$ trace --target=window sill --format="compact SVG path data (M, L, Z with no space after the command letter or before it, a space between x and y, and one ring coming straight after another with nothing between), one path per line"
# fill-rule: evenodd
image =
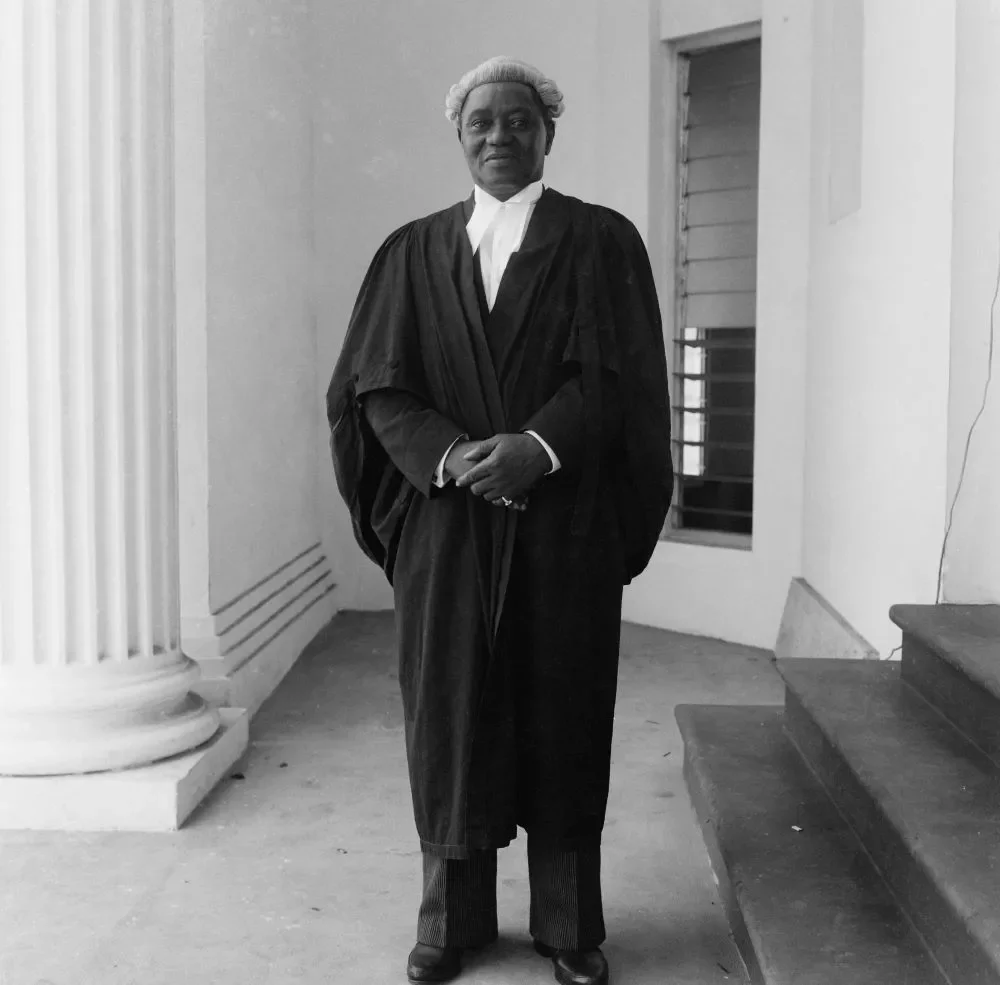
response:
M670 529L661 534L661 542L673 542L708 547L746 551L752 551L752 535L704 530Z

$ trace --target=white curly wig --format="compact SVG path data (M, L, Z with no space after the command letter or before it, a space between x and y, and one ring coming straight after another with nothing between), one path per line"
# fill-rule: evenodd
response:
M564 107L563 95L554 81L546 77L536 68L522 61L504 56L497 56L489 59L465 74L448 92L445 103L445 115L448 120L458 125L464 104L469 94L474 88L488 83L507 82L521 83L530 86L537 94L549 121L553 121L562 114Z

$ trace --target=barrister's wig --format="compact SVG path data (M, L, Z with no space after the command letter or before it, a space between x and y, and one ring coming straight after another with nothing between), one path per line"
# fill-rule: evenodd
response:
M488 83L509 82L525 84L533 89L541 102L548 124L562 114L564 106L563 95L554 81L546 77L536 68L524 62L504 56L497 56L489 59L467 73L449 90L445 104L445 112L448 120L458 126L465 101L474 88Z

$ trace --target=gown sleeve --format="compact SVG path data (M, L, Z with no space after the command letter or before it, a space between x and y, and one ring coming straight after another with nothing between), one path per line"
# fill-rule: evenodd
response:
M674 475L671 452L671 416L668 375L662 324L653 276L644 243L634 225L623 216L606 209L599 223L599 282L602 286L598 306L602 320L613 325L613 340L623 423L620 465L616 471L618 510L624 540L627 580L631 580L645 569L659 540L673 495Z
M363 411L374 435L394 465L417 490L427 498L432 494L436 472L441 460L457 439L463 437L464 431L439 412L425 405L408 392L392 389L381 389L367 393L362 400Z
M536 431L553 449L558 457L562 470L577 472L582 467L586 443L583 388L580 373L574 373L530 419L520 430ZM602 376L602 392L601 411L602 417L601 436L602 452L607 453L620 439L621 413L616 376L605 372Z
M356 541L368 557L382 567L391 582L401 523L417 490L383 447L363 408L364 400L380 392L392 391L429 407L410 279L412 222L391 234L381 246L370 265L353 310L343 346L327 392L327 415L330 428L330 445L338 488L349 510ZM397 448L406 423L389 407L384 414L374 413L376 424L387 432L387 443ZM413 421L428 447L445 428L440 421L421 427ZM424 472L421 455L403 462L421 487L426 485L417 477Z

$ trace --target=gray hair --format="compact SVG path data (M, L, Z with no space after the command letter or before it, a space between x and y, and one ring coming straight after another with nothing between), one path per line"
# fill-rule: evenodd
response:
M563 95L554 81L546 77L536 68L522 61L504 56L497 56L489 59L465 74L448 92L445 103L445 115L448 120L458 125L464 104L470 92L475 88L484 84L502 82L524 83L535 91L543 107L547 122L553 121L562 114L564 107Z

